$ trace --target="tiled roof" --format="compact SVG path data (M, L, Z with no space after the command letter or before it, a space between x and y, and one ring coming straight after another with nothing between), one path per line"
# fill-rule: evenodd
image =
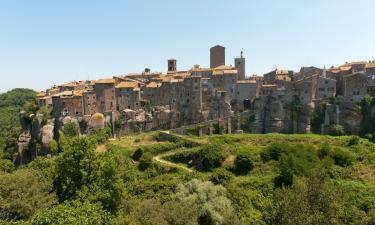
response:
M122 82L118 84L118 86L117 84L115 88L134 88L138 87L138 83L136 82Z
M146 85L146 88L157 88L161 86L161 84L156 82L150 82L150 83Z
M375 68L375 62L371 62L373 63L368 63L366 64L366 68Z
M233 67L224 65L220 65L222 66L219 66L213 69L216 70L229 70L233 69Z
M114 84L115 83L115 79L98 79L100 80L96 80L95 83L96 84Z

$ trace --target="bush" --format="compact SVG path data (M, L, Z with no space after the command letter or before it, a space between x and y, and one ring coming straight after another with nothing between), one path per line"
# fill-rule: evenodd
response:
M92 135L91 135L90 139L96 143L97 144L102 144L106 143L109 138L111 138L112 134L111 128L110 125L107 124L104 128L97 131Z
M69 137L73 137L78 136L79 133L78 128L76 124L72 122L65 124L64 127L64 132L65 136Z
M245 150L237 152L235 162L235 167L234 169L237 174L246 174L253 169L254 165L253 158L252 154L248 151L243 151Z
M349 146L358 145L360 141L360 138L357 136L351 136L347 144Z
M284 153L286 153L291 150L291 146L285 143L272 143L272 144L265 148L260 154L261 158L263 162L267 162L271 160L279 160L280 156Z
M0 159L0 172L4 172L9 173L14 171L14 165L12 161L7 159Z
M78 224L83 225L97 225L108 224L110 221L110 214L103 210L99 205L86 202L87 203L81 203L76 201L74 202L67 202L50 209L41 210L33 216L29 224L34 225L42 225L59 224L74 225Z
M49 147L50 151L54 154L57 154L59 150L59 148L58 143L54 140L53 139L50 143Z
M345 135L345 131L343 127L344 126L338 125L332 125L329 130L329 134L333 136L341 136Z
M214 144L207 144L202 147L198 153L199 161L201 164L203 170L206 171L210 171L215 168L220 167L226 156L225 150L224 150L223 146Z
M223 168L222 168L215 170L213 174L210 177L210 181L217 185L220 184L224 184L232 179L233 177L232 173Z
M327 143L325 143L318 151L318 155L320 159L322 159L330 155L332 150L330 145Z
M6 173L0 173L0 219L9 220L29 219L37 210L50 207L56 202L51 183L46 180L36 170L22 169L10 174Z
M350 152L349 151L338 148L333 152L332 152L331 156L337 166L338 165L344 167L352 165L355 160L355 159L354 155Z
M145 154L144 152L140 158L139 163L139 168L142 172L143 171L147 169L152 165L153 161L153 157L151 153L147 152L145 152Z

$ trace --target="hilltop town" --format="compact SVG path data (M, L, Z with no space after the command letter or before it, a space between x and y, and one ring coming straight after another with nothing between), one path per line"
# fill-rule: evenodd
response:
M375 96L375 61L347 62L341 66L328 68L302 67L299 72L277 69L260 76L246 76L245 59L242 51L240 57L234 59L234 67L226 65L225 52L225 47L217 45L210 49L210 68L203 68L198 65L187 71L178 71L177 66L177 59L168 60L168 70L166 74L151 71L147 68L142 73L132 73L122 76L114 76L110 78L88 81L81 81L58 85L37 94L38 105L52 107L54 122L53 126L60 127L69 122L74 122L78 124L82 133L89 133L89 124L95 123L93 118L101 118L109 123L116 121L119 129L124 133L175 128L190 124L196 124L217 119L223 119L238 115L244 115L246 119L241 119L242 127L244 122L250 132L259 133L279 132L290 133L304 133L312 131L315 125L315 132L326 133L332 125L342 125L348 133L359 133L360 118L355 117L356 104L360 102L367 94ZM313 123L314 112L320 111L322 115L318 125ZM230 126L225 121L223 126Z

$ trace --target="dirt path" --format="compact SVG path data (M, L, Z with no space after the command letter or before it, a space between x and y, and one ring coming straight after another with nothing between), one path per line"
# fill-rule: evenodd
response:
M186 171L190 173L194 171L193 170L188 168L188 167L181 165L168 161L161 159L161 158L169 156L173 156L178 151L172 151L158 155L153 158L155 161L161 164L163 164L167 166L181 169Z

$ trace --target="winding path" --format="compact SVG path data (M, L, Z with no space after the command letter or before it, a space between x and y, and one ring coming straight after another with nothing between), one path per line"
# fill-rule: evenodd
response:
M194 171L186 166L178 164L168 161L161 159L164 157L172 156L176 154L177 153L176 149L175 151L172 151L165 153L160 154L154 157L153 160L161 164L163 164L167 166L176 168L181 169L190 173Z

